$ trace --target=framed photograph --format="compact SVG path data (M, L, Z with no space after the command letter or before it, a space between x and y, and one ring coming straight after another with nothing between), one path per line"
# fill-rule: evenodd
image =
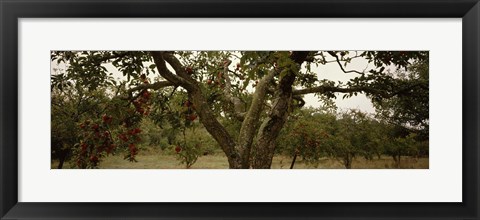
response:
M479 219L479 174L478 123L480 11L478 0L355 1L331 0L294 1L288 0L260 1L117 1L60 0L16 1L3 0L1 4L0 145L1 176L0 219L93 219L114 218L137 219L277 219Z

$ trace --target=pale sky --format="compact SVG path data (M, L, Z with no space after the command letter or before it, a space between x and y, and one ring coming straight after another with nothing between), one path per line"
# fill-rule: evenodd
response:
M316 67L312 64L312 72L316 72L319 80L326 79L331 80L335 82L341 81L346 82L353 78L359 75L356 73L344 73L340 68L336 62L332 62L324 65L320 65ZM359 95L343 99L343 94L337 95L337 99L335 101L339 110L348 109L358 109L364 112L373 113L375 112L374 108L370 100L363 94L357 94ZM346 71L351 70L356 70L361 72L368 67L366 72L375 66L372 64L368 65L367 59L361 58L356 58L344 68ZM305 96L306 106L318 107L322 105L321 104L316 96L315 98L313 94L309 94ZM327 54L327 60L333 60L335 59Z

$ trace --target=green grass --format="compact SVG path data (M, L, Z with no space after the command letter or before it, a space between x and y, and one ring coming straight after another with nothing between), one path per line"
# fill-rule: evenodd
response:
M184 169L185 165L182 164L172 155L165 154L160 151L150 150L144 150L136 158L139 162L130 162L124 159L122 155L116 155L107 157L103 159L99 166L100 169ZM228 169L228 165L227 158L221 152L214 155L208 155L199 157L196 163L190 169ZM371 161L366 160L362 158L356 158L352 165L352 169L376 169L395 168L393 158L384 156L379 159L377 158ZM298 158L294 168L297 169L343 169L344 167L339 161L329 158L322 158L318 164L308 164ZM428 169L429 165L429 158L423 158L415 159L413 158L403 157L401 167L403 169ZM292 158L280 155L273 158L272 169L289 169L292 159ZM58 161L53 161L50 168L54 169L57 167ZM67 162L63 168L68 168L73 167Z

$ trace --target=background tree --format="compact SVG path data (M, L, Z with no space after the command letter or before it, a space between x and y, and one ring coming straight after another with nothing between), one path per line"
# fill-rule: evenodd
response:
M398 87L402 88L397 95L388 99L383 99L375 100L374 104L377 112L377 116L382 119L391 124L407 128L419 134L423 140L428 140L429 118L429 63L428 59L422 59L420 60L416 60L410 65L408 65L406 70L402 69L399 69L392 73L388 73L388 75L395 79Z
M370 121L365 114L357 111L350 111L342 114L336 122L332 130L324 137L328 140L324 151L330 156L337 159L348 169L352 168L352 164L355 157L359 156L363 156L367 159L371 159L373 154L376 150L372 136L373 135L369 130Z
M329 136L336 125L336 115L321 109L305 108L307 109L298 109L296 113L292 114L287 122L278 139L277 150L292 157L290 168L293 169L298 156L301 160L316 166L321 158L327 156L326 147L329 142Z
M81 86L74 84L74 81L54 76L52 76L51 99L51 127L52 158L60 160L57 168L63 168L64 162L71 159L76 148L75 147L80 141L81 129L78 128L81 121L92 118L99 118L103 111L104 103L106 103L108 99L104 94L105 90L88 91Z

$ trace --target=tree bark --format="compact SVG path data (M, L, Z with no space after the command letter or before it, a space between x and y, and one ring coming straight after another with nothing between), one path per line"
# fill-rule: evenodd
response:
M65 161L66 159L67 154L65 152L61 152L63 153L60 153L59 158L59 163L57 167L58 169L62 169Z
M347 159L345 162L345 168L347 169L351 169L351 160Z
M290 169L293 169L296 161L296 159L298 155L296 152L292 160L291 164Z
M242 168L250 168L251 147L253 142L254 136L256 132L258 127L258 123L263 106L265 102L265 95L267 94L268 84L273 78L276 72L273 70L261 79L258 84L253 97L252 103L245 117L241 127L238 139L239 152L240 152L242 159Z
M195 111L198 113L200 121L206 129L218 143L226 155L228 159L229 164L229 168L233 168L237 169L242 168L241 156L236 149L236 144L234 140L225 128L216 118L206 100L201 92L200 87L191 92L192 101L195 106Z
M399 154L395 155L395 154L392 156L394 160L395 168L398 168L396 169L400 168L400 163L401 155Z
M276 140L287 118L289 112L289 108L292 98L292 86L296 78L296 73L291 71L290 71L281 78L278 87L276 94L276 98L273 104L273 107L268 116L261 125L259 130L257 143L255 146L254 158L252 166L257 169L270 169L276 144ZM303 51L293 52L290 57L297 65L301 65L308 56L309 52Z
M351 153L347 153L346 157L344 161L345 168L347 169L351 169L352 165L353 157L354 156L349 154Z

